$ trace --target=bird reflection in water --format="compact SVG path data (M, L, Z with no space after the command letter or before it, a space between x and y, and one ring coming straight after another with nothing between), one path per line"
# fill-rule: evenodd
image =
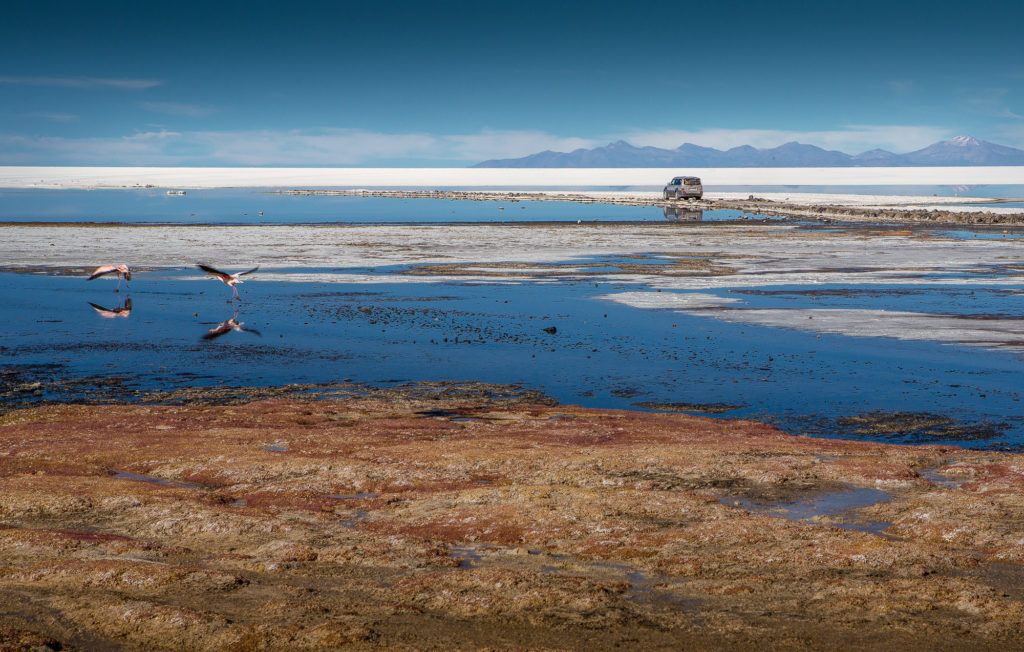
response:
M107 308L91 302L88 302L94 311L100 316L107 319L118 318L128 318L131 313L133 304L131 298L126 298L122 305L112 308Z
M261 333L255 329L245 327L243 322L238 321L238 310L236 310L230 319L222 322L210 329L202 336L202 340L210 341L219 338L228 333L233 331L251 333L261 337Z
M664 211L665 219L672 222L691 222L703 220L703 210L688 209L683 207L679 207L665 206Z

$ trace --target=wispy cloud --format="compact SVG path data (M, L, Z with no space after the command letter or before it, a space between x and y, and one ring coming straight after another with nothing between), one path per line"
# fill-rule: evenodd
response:
M140 107L151 112L183 117L204 117L216 112L215 108L200 105L185 103L158 101L149 101L139 103Z
M471 134L437 135L426 133L388 133L349 129L302 130L191 131L185 132L158 131L144 132L122 137L70 138L58 137L0 136L0 163L15 164L203 164L226 165L371 165L408 161L425 164L447 164L460 165L489 158L522 156L544 149L571 149L602 144L601 140L559 137L536 131L483 131Z
M23 114L22 115L29 118L43 120L50 122L63 124L77 122L80 116L74 114L58 112L35 111Z
M898 79L885 81L885 85L888 90L895 95L906 95L911 93L915 88L915 84L912 80Z
M635 144L675 147L684 142L724 148L745 144L768 148L792 140L855 152L880 146L899 152L910 151L955 134L949 130L935 127L854 125L833 131L737 130L716 129L689 131L635 131L592 138L567 137L532 130L485 130L473 133L440 135L420 132L392 133L350 129L210 131L149 131L118 137L70 138L14 135L0 136L0 164L219 165L272 165L319 166L342 165L462 165L487 159L517 157L548 149L562 151L601 145L621 137Z
M1024 122L1018 121L1006 123L1001 126L996 128L995 133L996 133L1000 143L1020 148L1024 148Z
M478 161L491 158L500 158L519 157L545 150L562 151L570 151L580 148L592 147L606 143L607 139L556 136L542 131L526 130L486 130L473 134L440 136L442 146L468 161Z
M81 164L85 165L106 164L174 164L180 158L163 152L164 148L181 135L174 132L145 132L128 136L111 138L99 137L74 138L43 136L0 135L0 162L16 164Z
M13 85L47 87L56 87L86 89L95 89L106 88L124 90L143 90L161 85L161 80L126 78L76 77L17 76L0 76L0 85Z
M973 91L966 95L965 103L972 110L985 116L1005 119L1024 120L1024 115L1014 111L1010 107L1008 97L1010 89L1002 88L990 88L977 91Z

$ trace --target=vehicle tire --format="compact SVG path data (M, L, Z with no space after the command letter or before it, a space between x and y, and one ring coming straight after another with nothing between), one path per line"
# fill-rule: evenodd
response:
M695 197L695 199L699 201L702 200L703 196L702 194Z
M676 190L674 199L677 201L679 201L682 197L680 191L677 191Z
M663 191L663 198L664 200L668 200L669 198L669 194L667 191Z

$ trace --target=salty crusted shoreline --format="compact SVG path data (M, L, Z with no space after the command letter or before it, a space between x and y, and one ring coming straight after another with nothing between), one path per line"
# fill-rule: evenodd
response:
M793 197L786 200L776 200L750 195L748 199L706 197L702 200L665 200L652 193L500 191L326 189L294 189L279 192L283 194L305 196L345 196L391 198L417 198L482 201L544 201L680 208L691 210L731 209L765 216L882 223L909 223L1007 225L1024 224L1024 210L998 206L1015 200L983 200L975 198L965 201L954 198L932 198L933 203L948 199L957 206L951 207L905 205L895 197L886 197L887 202L879 205L845 205L818 201L829 196L810 195L803 201L798 200L800 193L792 193ZM993 206L996 210L976 210L971 208L982 203Z
M317 401L282 398L230 405L130 406L51 406L13 411L0 418L0 593L9 607L0 616L0 639L4 644L77 648L117 645L132 649L284 646L304 649L403 647L715 648L860 647L1005 649L1022 645L1022 456L942 447L913 447L792 437L760 423L546 405L472 391L437 394L382 391L369 396Z
M678 310L726 321L858 336L926 340L1020 349L1019 319L991 306L974 314L940 313L917 307L825 306L775 306L781 310L754 305L759 287L836 285L833 291L909 292L928 288L970 288L1014 297L1021 282L1020 232L974 237L938 226L885 227L866 224L826 226L772 222L737 221L726 224L668 221L657 223L523 223L395 225L165 225L159 226L1 225L0 271L60 275L85 273L99 249L125 252L138 270L153 270L154 281L196 260L217 260L226 265L262 265L259 279L274 282L339 284L426 283L631 283L601 297L641 308Z

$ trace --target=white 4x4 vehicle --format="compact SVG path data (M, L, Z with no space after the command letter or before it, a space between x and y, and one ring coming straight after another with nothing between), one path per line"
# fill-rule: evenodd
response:
M685 198L702 199L703 193L702 183L699 177L675 177L663 188L663 198L680 200Z

